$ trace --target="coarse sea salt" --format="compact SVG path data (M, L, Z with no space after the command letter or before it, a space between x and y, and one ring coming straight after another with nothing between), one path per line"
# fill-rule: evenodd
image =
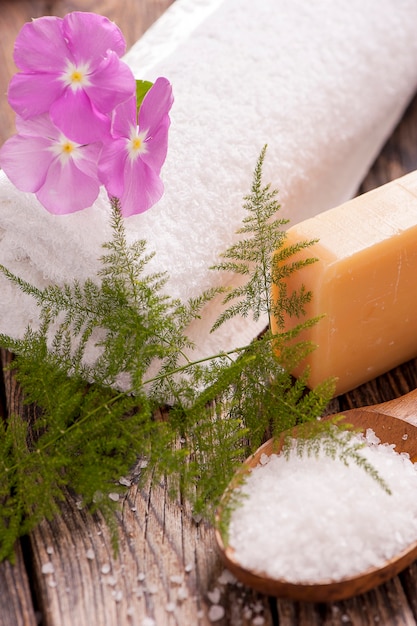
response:
M234 551L234 559L243 567L275 579L301 584L340 580L360 573L371 567L378 567L417 540L417 469L405 453L396 453L394 445L382 444L373 431L368 429L366 437L355 435L356 440L367 443L359 452L375 469L391 490L391 495L367 472L352 460L347 467L343 461L329 457L322 449L317 456L299 455L293 447L288 458L280 454L274 454L252 469L240 490L245 496L232 512L229 529L229 545Z

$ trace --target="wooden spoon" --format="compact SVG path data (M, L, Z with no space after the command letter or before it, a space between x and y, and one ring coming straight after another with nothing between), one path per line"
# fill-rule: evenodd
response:
M317 583L305 584L295 584L282 579L273 579L260 572L246 569L237 562L232 548L225 545L221 532L222 508L220 507L217 514L216 537L220 552L226 566L242 583L268 595L303 601L326 602L345 599L365 592L392 578L417 559L417 541L408 546L405 550L387 561L382 566L368 569L359 575L338 580L324 580ZM413 462L417 462L417 389L399 398L381 404L345 411L343 415L346 421L364 432L368 428L372 428L382 443L396 444L396 452L407 452ZM226 493L239 484L239 478L258 464L262 454L269 455L278 451L276 442L271 439L261 446L252 456L247 459L231 483Z

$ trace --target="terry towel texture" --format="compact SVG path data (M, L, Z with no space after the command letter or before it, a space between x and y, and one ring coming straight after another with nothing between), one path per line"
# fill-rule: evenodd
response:
M150 212L126 219L129 238L145 238L156 255L149 269L168 271L171 276L167 287L170 295L185 299L226 278L208 269L235 240L235 232L243 219L242 198L249 191L253 169L264 143L268 146L263 179L279 189L283 215L295 223L347 200L356 190L417 88L417 3L413 0L315 0L177 0L166 13L125 56L137 78L152 80L161 75L172 81L175 100L172 110L168 157L162 172L165 188L164 198ZM97 271L102 242L110 237L107 202L104 195L89 209L73 215L51 216L42 208L33 196L16 191L2 174L0 181L0 262L39 287L53 281L61 284L74 278L84 279ZM236 320L210 336L209 330L219 311L219 302L209 306L201 322L189 331L199 346L195 356L206 355L247 343L265 326L266 321ZM33 301L0 278L0 331L20 337L28 323L36 322L37 311Z

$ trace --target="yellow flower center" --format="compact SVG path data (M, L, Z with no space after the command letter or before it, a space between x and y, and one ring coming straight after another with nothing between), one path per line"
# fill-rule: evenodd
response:
M81 146L75 142L72 141L63 135L51 145L49 149L58 159L61 165L65 165L71 161L76 161L81 155L80 150Z
M140 150L142 143L142 141L140 137L137 137L132 140L132 144L131 147L133 151L136 151Z
M71 154L74 150L75 148L74 144L68 140L69 141L64 142L61 147L62 151L63 154L67 154L67 155Z
M138 132L138 129L132 127L130 135L130 139L128 139L127 144L128 153L131 160L135 160L139 155L145 153L147 150L146 141L147 131Z
M74 83L82 83L83 79L83 74L80 70L76 69L72 72L72 73L70 77L71 82Z
M89 77L89 67L87 63L81 63L76 66L75 64L68 62L66 70L62 73L61 79L65 85L70 87L74 90L77 90L90 84Z

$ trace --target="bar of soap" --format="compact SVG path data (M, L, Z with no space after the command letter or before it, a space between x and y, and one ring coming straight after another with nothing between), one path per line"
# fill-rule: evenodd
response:
M302 333L301 337L313 342L317 347L299 369L293 372L297 376L307 363L312 369L308 384L311 388L330 377L337 377L336 396L370 380L417 355L417 171L403 177L293 226L287 230L288 243L304 240L319 239L318 243L302 252L302 257L318 257L317 262L296 272L288 280L289 293L303 284L314 294L306 309L307 318L325 315L314 327ZM296 318L286 319L286 329L290 328L300 321Z

